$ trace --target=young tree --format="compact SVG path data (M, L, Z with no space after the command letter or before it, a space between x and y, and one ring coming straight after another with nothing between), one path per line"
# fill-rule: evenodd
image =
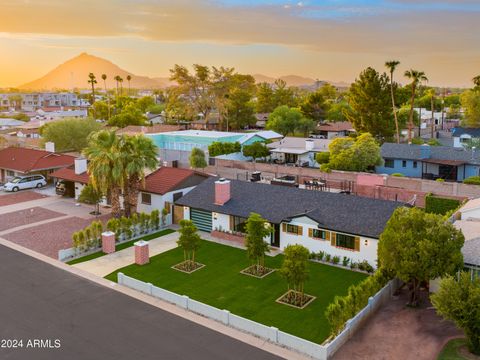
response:
M204 151L198 148L193 148L190 155L189 160L189 161L191 168L196 169L198 168L203 169L208 166L207 165L207 164Z
M254 162L259 158L264 158L270 155L270 151L267 146L263 143L257 141L250 145L244 145L242 151L242 152L245 157L252 157L254 161Z
M396 209L380 237L378 248L379 264L392 272L397 277L406 282L411 284L411 290L410 306L418 306L418 289L422 283L448 274L452 274L463 266L463 257L461 251L464 241L464 237L461 231L457 229L440 215L425 213L422 209L401 207Z
M395 127L392 121L392 110L389 80L386 74L380 74L374 69L369 67L361 73L359 77L350 87L348 99L351 109L345 113L347 118L352 124L357 132L362 133L366 131L382 142L392 138L395 131Z
M197 229L193 222L189 220L181 220L179 223L180 227L179 231L180 235L177 242L178 246L183 247L185 267L187 271L191 271L195 269L195 254L200 246L201 239L197 232Z
M454 321L456 325L464 331L467 338L467 342L468 348L473 354L480 355L480 278L476 277L473 280L468 272L462 272L458 278L449 276L441 280L439 291L431 296L432 302L437 312L445 318Z
M103 194L99 191L92 185L90 184L85 185L82 190L78 199L79 201L83 203L95 205L94 215L99 215L100 213L99 209L99 205L103 198Z
M272 231L270 226L266 220L262 218L259 214L251 213L246 223L246 231L245 244L248 258L255 263L255 271L257 275L261 275L264 270L264 261L265 253L269 252L269 244L264 240L266 236L270 235Z
M101 125L91 118L87 119L66 118L64 119L48 123L41 128L42 142L53 142L57 151L82 151L88 144L88 139L89 135L101 129Z
M308 277L307 265L310 252L308 249L301 245L295 244L297 245L288 245L284 250L284 259L281 267L279 271L281 275L288 283L288 290L293 290L292 298L290 299L295 304L299 304L303 307L304 295L304 284Z

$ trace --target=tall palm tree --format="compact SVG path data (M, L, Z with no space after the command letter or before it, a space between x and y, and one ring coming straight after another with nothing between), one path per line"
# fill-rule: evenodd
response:
M114 131L102 130L91 135L89 139L89 145L84 149L83 153L89 161L88 170L93 185L95 189L105 194L110 194L112 209L112 215L117 218L121 216L120 196L123 185L123 174L124 172L122 159L119 150L119 141Z
M88 83L91 84L92 92L92 105L94 104L95 100L95 84L97 84L97 81L95 75L93 73L89 73L88 77L89 77Z
M134 136L123 136L121 141L123 142L122 151L121 151L125 165L125 171L128 181L125 185L128 195L128 211L132 214L136 213L137 209L139 190L144 183L145 175L145 169L153 170L157 168L158 163L157 156L157 147L150 138L143 135L138 135Z
M105 94L107 98L108 112L107 120L110 120L110 97L109 97L106 83L107 75L103 73L101 77L104 83Z
M408 143L411 143L412 137L412 130L414 125L413 122L414 106L416 91L419 83L423 81L428 81L428 79L423 71L420 71L411 69L404 72L404 76L411 80L411 104L409 117L408 130Z
M132 95L131 94L130 89L130 82L132 78L131 75L127 75L126 79L128 82L128 96Z
M386 61L385 66L389 69L390 75L390 84L391 96L394 118L396 130L396 137L397 143L400 143L400 137L399 126L398 122L397 111L395 103L394 86L394 73L397 67L400 63L399 61L394 60L392 61Z
M123 81L124 81L122 77L119 76L118 82L120 83L120 95L123 96Z
M119 75L116 75L114 78L114 79L116 82L116 89L117 99L119 95L119 82L121 78Z

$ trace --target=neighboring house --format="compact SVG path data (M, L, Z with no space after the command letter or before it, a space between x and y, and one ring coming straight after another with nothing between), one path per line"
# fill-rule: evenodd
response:
M257 113L254 115L257 120L255 126L256 128L263 129L266 127L266 124L268 120L270 113Z
M207 122L205 119L199 119L191 122L190 124L190 128L194 130L212 130L217 131L215 130L220 130L220 122L218 118L209 118Z
M90 106L88 102L77 97L76 93L61 92L57 93L49 92L37 92L33 93L8 93L0 94L0 106L3 107L20 109L24 111L34 111L43 107L54 107L58 108L63 107L85 107ZM21 98L20 102L15 98Z
M0 118L0 130L8 130L25 124L25 122L18 120L10 118Z
M480 175L480 151L474 151L446 146L435 146L407 144L385 143L381 146L381 155L384 161L384 165L376 167L376 173L385 174L389 174L400 173L406 176L410 177L430 179L434 180L440 178L449 181L462 181L471 176L476 176Z
M367 198L344 194L308 190L250 182L210 178L199 185L175 203L176 207L183 206L184 218L192 220L199 230L210 232L219 231L233 233L244 232L246 220L252 212L259 214L269 222L274 230L269 240L271 246L282 249L291 244L301 244L313 252L323 251L333 256L347 257L356 262L367 261L376 268L378 239L394 210L404 204L396 202Z
M71 166L74 162L74 157L69 155L59 154L52 151L37 150L17 147L11 147L0 150L0 181L4 182L16 176L20 176L32 174L41 174L47 177L52 172L58 169ZM49 146L51 143L47 143Z
M352 124L349 122L327 122L325 123L321 123L317 125L315 132L316 136L321 136L326 139L332 139L338 137L345 137L352 133L356 132L355 131Z
M271 150L271 158L278 163L293 164L297 166L314 167L319 167L319 165L316 161L315 157L318 152L328 152L331 140L323 139L298 138L294 137L286 137L279 141L271 143L267 145Z
M74 198L78 199L83 189L83 187L89 183L89 176L87 172L87 159L83 158L76 158L74 161L74 166L69 167L60 169L51 173L49 176L54 179L55 184L59 180L63 180L66 184L67 188L74 190Z
M146 126L140 126L130 125L124 128L118 129L116 132L117 135L124 134L130 135L145 134L151 134L162 133L166 132L179 131L185 127L178 125L170 125L156 124L158 125Z
M462 249L465 267L474 275L480 276L480 198L476 198L468 201L458 211L454 217L458 219L454 223L455 227L461 230L465 238L465 243Z
M176 223L183 218L183 207L173 208L174 202L178 200L208 178L207 174L200 173L189 169L185 169L168 167L162 167L146 176L144 187L140 190L138 206L138 211L149 213L154 209L158 209L162 215L162 209L166 209L168 213L165 219L165 225Z
M465 147L465 145L469 143L472 139L476 139L476 140L480 139L480 128L471 128L457 127L452 129L453 146L459 148Z
M148 123L152 125L155 124L164 124L166 119L165 114L166 113L162 111L162 113L158 114L148 113L146 114L147 120Z
M21 138L25 138L38 139L41 137L39 128L21 128L17 130L16 135L17 137Z

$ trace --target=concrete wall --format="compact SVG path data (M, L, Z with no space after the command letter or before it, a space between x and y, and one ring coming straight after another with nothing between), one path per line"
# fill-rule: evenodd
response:
M381 174L388 174L388 175L396 173L400 173L406 176L410 177L414 177L421 178L422 174L422 165L421 161L403 160L397 159L393 159L394 164L393 168L382 166L378 166L374 169L376 169L376 173ZM405 167L404 165L403 161L405 161ZM416 162L416 169L414 166Z

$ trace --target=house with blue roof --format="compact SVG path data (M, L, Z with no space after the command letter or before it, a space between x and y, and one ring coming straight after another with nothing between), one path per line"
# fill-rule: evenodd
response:
M470 128L460 127L456 127L452 129L453 146L456 147L464 147L471 141L476 139L476 140L480 139L480 128Z
M385 143L381 147L381 154L384 163L380 166L376 166L376 173L389 175L399 173L408 177L420 178L433 180L440 179L447 181L462 181L468 177L480 175L480 150L469 150L462 147L458 148L447 146L436 146L407 144Z

